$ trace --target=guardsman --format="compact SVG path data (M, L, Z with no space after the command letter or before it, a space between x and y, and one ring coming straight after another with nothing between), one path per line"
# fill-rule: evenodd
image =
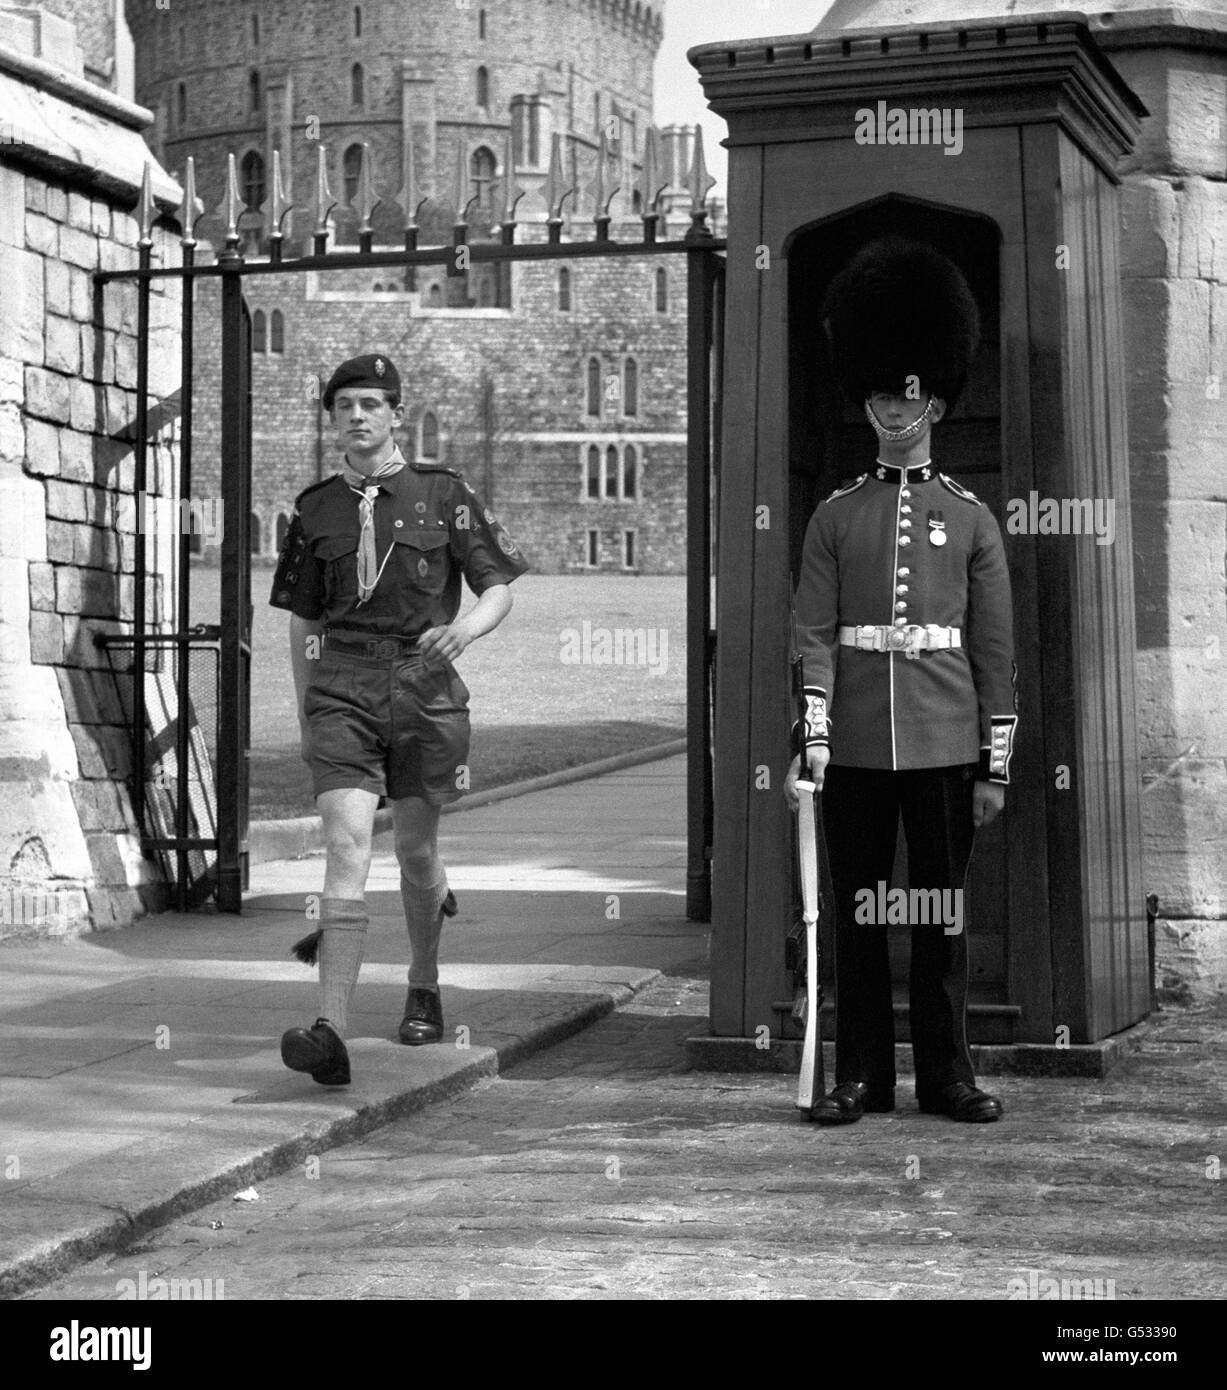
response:
M317 930L294 945L303 963L319 962L322 1008L313 1027L290 1029L281 1040L283 1062L326 1086L348 1084L347 1009L361 967L368 917L364 899L375 812L381 796L391 802L402 899L410 944L409 990L397 1038L407 1045L437 1042L444 1032L437 959L443 918L456 910L436 848L440 807L461 795L469 747L468 692L453 663L471 642L495 629L512 608L508 584L529 568L518 547L457 471L431 463L406 463L393 437L404 417L398 371L386 355L366 354L340 364L322 395L345 457L341 472L299 494L276 571L269 603L290 611L291 653L304 760L309 764L326 842L326 872ZM459 618L462 575L478 602Z
M806 690L806 762L821 795L835 899L836 1085L810 1112L815 1122L835 1124L894 1109L894 1028L886 926L903 915L886 905L901 816L910 867L907 919L911 924L910 1021L919 1109L961 1121L992 1122L1002 1117L1001 1101L976 1087L966 1038L967 952L962 900L975 831L1002 811L1017 724L1009 576L999 527L986 505L935 466L930 434L960 395L979 337L975 298L957 268L932 248L892 237L868 245L834 278L823 307L824 323L842 385L878 435L878 451L868 471L818 505L807 530L795 603ZM799 759L793 759L785 796L794 805Z

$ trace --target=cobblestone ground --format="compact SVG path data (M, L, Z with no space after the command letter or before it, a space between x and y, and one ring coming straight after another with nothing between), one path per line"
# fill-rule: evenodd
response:
M210 1279L231 1299L723 1298L1008 1299L1015 1279L1096 1280L1114 1298L1221 1299L1227 1291L1222 1182L1214 1179L1223 1144L1227 1018L1222 1012L1159 1015L1143 1050L1105 1081L994 1078L1008 1112L999 1125L965 1126L917 1113L906 1077L899 1112L833 1131L803 1124L792 1108L794 1077L686 1072L680 1043L705 1017L705 984L671 977L586 1032L475 1090L318 1158L318 1167L262 1183L257 1202L223 1201L168 1226L137 1248L89 1266L33 1297L114 1298L120 1279Z

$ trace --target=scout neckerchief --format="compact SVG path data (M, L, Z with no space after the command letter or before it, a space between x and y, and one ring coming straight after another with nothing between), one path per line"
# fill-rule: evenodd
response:
M376 480L390 476L400 471L406 463L398 448L394 447L393 455L369 475L361 473L349 466L347 459L342 466L342 475L352 491L358 495L361 526L357 560L358 604L365 603L372 595L395 546L394 542L389 548L382 564L377 564L374 522L374 502L380 490Z

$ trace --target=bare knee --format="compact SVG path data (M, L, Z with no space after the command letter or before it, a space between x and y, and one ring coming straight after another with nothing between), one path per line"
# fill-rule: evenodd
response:
M423 881L432 875L437 861L437 853L435 843L432 839L399 839L396 843L396 854L401 870L410 881Z

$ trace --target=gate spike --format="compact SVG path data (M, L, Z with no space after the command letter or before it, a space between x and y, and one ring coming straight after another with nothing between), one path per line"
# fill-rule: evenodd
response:
M157 212L152 193L152 161L146 160L143 171L139 198L134 210L137 218L139 229L139 246L152 247L152 225Z
M645 219L656 216L658 211L658 200L666 185L660 173L660 163L658 143L658 134L655 126L649 126L646 131L642 174L640 184L642 203L642 215Z
M506 136L502 179L497 180L499 189L497 211L497 224L503 227L511 226L515 224L517 205L526 192L518 183L515 172L513 139L510 130Z
M411 128L406 135L403 162L403 183L393 201L404 212L404 230L416 232L418 215L422 207L428 200L420 191L418 187L415 151Z
M596 159L596 170L594 179L587 185L585 191L592 193L594 204L594 220L608 220L610 203L621 187L618 183L606 191L606 181L610 160L605 131L602 128Z
M294 206L285 193L279 150L274 150L272 156L272 174L270 195L261 209L262 215L267 210L270 240L284 237L283 220Z
M350 205L358 214L360 219L359 232L360 236L370 236L373 230L371 220L372 213L383 201L375 191L373 185L372 162L369 142L362 142L358 181L355 200Z
M551 161L545 189L545 197L549 213L549 222L561 225L562 219L562 207L568 197L577 191L575 184L562 188L564 178L562 158L562 142L560 133L554 133L552 138Z
M328 234L328 219L336 203L329 188L326 147L321 143L318 148L316 183L311 208L313 227L313 234L317 242L316 253L320 255L319 242L326 239Z
M688 182L691 199L691 213L693 217L706 212L707 195L717 180L709 174L705 163L703 143L703 130L701 124L696 121L694 128L693 152Z
M467 225L469 220L469 210L477 195L470 195L468 189L468 173L463 145L458 143L454 175L453 202L456 210L455 225L460 226Z
M225 194L216 212L224 223L224 237L227 250L236 250L241 240L238 226L238 222L245 207L239 195L236 156L232 151L228 156Z
M196 225L204 210L204 205L197 195L196 190L194 156L189 155L186 161L182 200L179 211L179 219L181 227L181 245L184 249L197 246Z

